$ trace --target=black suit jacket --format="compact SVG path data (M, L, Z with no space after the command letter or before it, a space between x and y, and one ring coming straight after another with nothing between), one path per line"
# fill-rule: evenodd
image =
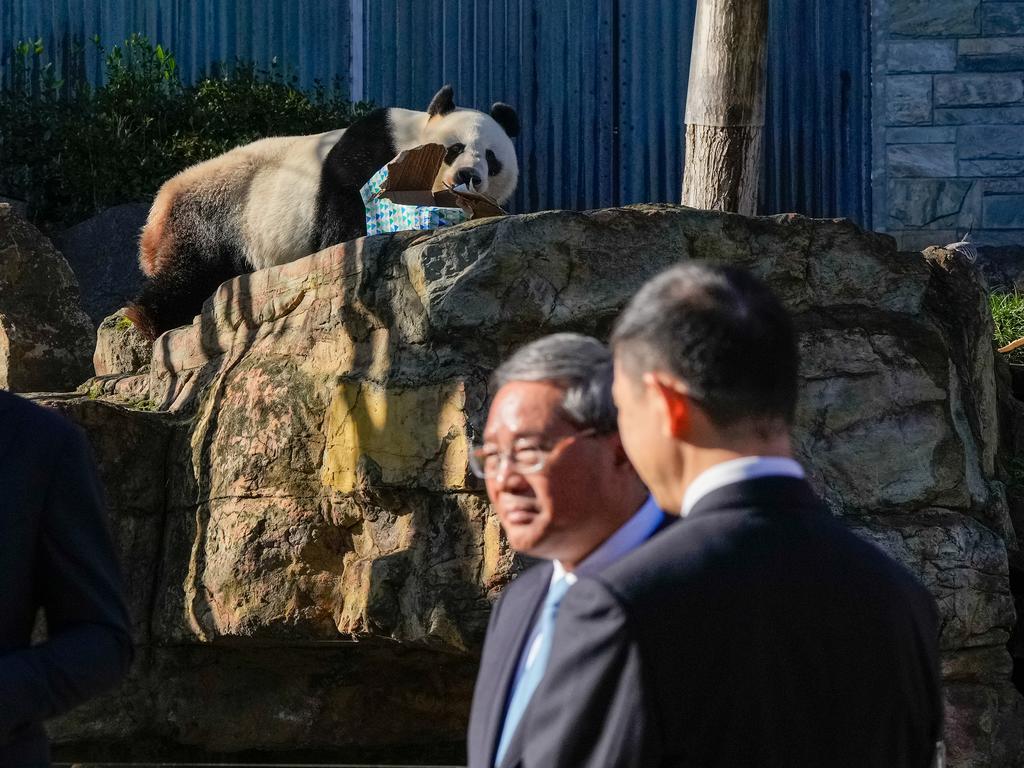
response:
M49 765L49 750L42 722L115 683L126 671L132 655L128 618L122 594L121 579L105 520L99 485L86 440L80 430L55 412L0 390L0 584L0 758L0 767ZM31 647L30 638L36 614L41 607L47 622L47 641Z
M597 576L579 580L561 604L550 664L527 712L531 739L524 745L523 765L535 768L771 767L927 768L940 733L942 716L938 667L938 619L933 598L911 574L876 547L858 538L826 511L803 480L775 477L747 481L716 490L697 503L690 515Z
M510 689L522 651L550 585L553 567L550 561L542 561L523 572L507 586L492 610L475 687L467 739L469 768L492 768L505 715ZM509 745L501 765L512 767L520 764L524 742L531 738L523 727L524 717ZM659 534L677 519L666 514L654 534Z

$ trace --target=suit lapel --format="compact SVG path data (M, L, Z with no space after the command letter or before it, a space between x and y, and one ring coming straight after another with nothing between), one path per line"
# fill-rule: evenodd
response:
M497 768L519 768L521 765L523 752L524 726L526 722L529 711L529 704L509 744L503 759Z
M510 641L503 647L501 668L498 673L495 694L487 721L488 729L485 740L487 748L488 764L492 764L500 736L510 689L526 639L535 622L536 616L550 584L553 567L549 561L535 566L531 571L537 571L536 576L528 587L520 590L521 594L509 594L509 599L514 599L514 603L502 605L503 625L512 625L497 627ZM507 763L513 752L511 744L502 763Z

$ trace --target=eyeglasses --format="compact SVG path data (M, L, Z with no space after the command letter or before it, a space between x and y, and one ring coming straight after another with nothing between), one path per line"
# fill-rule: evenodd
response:
M597 429L589 428L557 440L548 447L540 446L526 446L507 452L496 451L492 446L474 446L469 453L469 465L474 475L481 478L492 478L498 475L506 461L510 470L521 475L533 474L542 471L551 457L564 446L573 441L598 434Z

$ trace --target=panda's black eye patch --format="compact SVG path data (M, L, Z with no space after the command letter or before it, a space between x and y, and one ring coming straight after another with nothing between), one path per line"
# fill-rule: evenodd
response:
M460 143L455 143L447 148L446 154L443 162L448 165L451 165L455 160L465 149L465 145Z
M495 176L500 173L503 167L502 163L497 158L493 151L487 149L486 154L486 159L488 167L488 176Z

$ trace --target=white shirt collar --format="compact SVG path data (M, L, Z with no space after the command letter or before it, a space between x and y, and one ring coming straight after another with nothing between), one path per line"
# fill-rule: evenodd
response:
M790 458L774 456L753 456L726 461L711 467L698 475L685 492L681 513L684 518L691 512L698 501L714 491L726 486L746 480L770 476L791 477L801 479L806 476L800 464Z
M553 570L551 584L564 577L571 586L579 577L600 572L650 538L663 521L665 514L657 505L652 496L648 496L638 511L587 557L571 572L567 571L559 560L553 560Z

